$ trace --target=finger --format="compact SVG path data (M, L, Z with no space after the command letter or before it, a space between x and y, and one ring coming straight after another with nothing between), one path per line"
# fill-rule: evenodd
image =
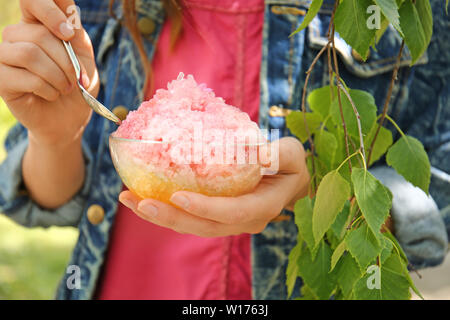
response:
M10 66L22 68L27 70L43 79L63 94L69 94L74 87L67 79L64 73L48 55L38 46L30 42L20 42L14 43L4 42L0 44L0 62Z
M0 95L20 96L26 93L32 93L48 101L56 101L59 96L59 91L54 88L43 79L24 69L8 66L0 63L0 81L1 85L0 90Z
M67 7L67 3L73 3L73 1L58 1L40 0L21 0L20 2L23 15L23 20L26 22L33 23L38 21L41 23L57 37L60 39L68 41L75 35L75 33L71 25L68 21L66 14L63 10ZM63 9L61 8L64 3L66 5ZM56 4L61 3L61 7Z
M301 165L304 161L304 157L305 155L303 146L300 141L292 137L285 137L278 140L273 141L270 143L265 144L259 148L258 152L259 158L259 162L262 166L264 176L265 175L272 175L280 173L283 174L296 173L302 170Z
M283 138L279 140L279 174L266 176L261 181L257 187L253 192L237 197L209 197L201 194L182 191L173 194L170 201L184 210L196 216L226 224L240 224L249 223L254 220L259 220L272 219L281 212L282 208L289 200L298 180L298 175L304 166L304 151L303 147L297 139L291 138Z
M80 74L80 79L79 79L81 84L84 88L88 90L90 85L90 81L87 70L86 69L84 65L80 60L79 62L81 71Z
M129 208L133 210L137 209L137 206L138 204L142 199L133 194L132 192L128 191L124 191L119 194L119 201Z
M173 194L170 201L179 207L195 216L225 224L234 225L249 223L255 220L262 220L271 218L281 211L281 207L277 208L279 200L275 199L276 191L276 185L271 182L274 177L264 178L253 192L248 194L236 197L212 197L190 192L180 191Z
M163 227L171 229L180 233L186 233L204 237L216 237L237 234L239 233L229 226L194 216L186 212L165 203L150 199L147 199L139 202L136 213L142 218Z
M76 85L76 76L74 68L64 47L61 41L59 40L53 35L43 26L22 23L20 24L8 26L4 32L4 40L12 43L21 42L31 42L39 46L58 66L64 73L71 84Z
M83 86L86 90L91 91L96 84L98 79L97 77L98 75L95 64L95 61L93 49L88 33L83 29L79 32L83 32L82 36L74 38L71 42L74 50L77 55L81 70L80 77L79 81ZM85 66L84 62L89 62L93 62Z
M279 167L280 173L298 173L302 171L304 166L303 165L305 162L305 154L303 146L299 140L295 138L291 137L285 137L279 140L279 157L278 155L279 163Z
M214 237L234 234L238 234L238 232L233 232L233 229L228 226L222 225L215 222L193 216L188 213L181 210L177 209L170 205L151 199L146 199L141 201L135 196L127 192L122 192L118 199L127 206L143 219L160 226L168 228L180 233L187 233L205 237Z

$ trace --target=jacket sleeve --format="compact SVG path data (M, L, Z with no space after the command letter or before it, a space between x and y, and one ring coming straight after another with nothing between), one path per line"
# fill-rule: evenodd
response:
M442 263L446 254L448 241L446 230L443 219L435 202L431 196L427 196L421 189L414 186L408 182L393 169L385 166L381 166L371 170L372 174L391 190L393 196L391 214L394 224L394 233L407 256L409 261L416 269L434 266Z
M93 158L87 146L83 142L83 151L86 168L86 176L83 186L80 190L70 201L58 208L53 210L49 210L42 208L37 204L28 196L23 184L22 171L22 160L28 144L27 131L22 125L18 124L11 129L6 140L5 145L7 156L3 163L0 166L0 212L4 213L13 220L22 225L29 227L39 226L48 227L52 225L63 226L77 226L81 218L85 204L89 191L90 182L92 178L93 164Z

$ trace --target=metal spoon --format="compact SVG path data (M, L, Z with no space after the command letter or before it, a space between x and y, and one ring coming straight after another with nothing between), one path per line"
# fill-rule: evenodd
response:
M77 79L77 83L85 100L90 107L97 113L107 119L112 121L118 125L120 125L121 121L118 117L102 104L91 95L89 93L80 83L81 68L76 55L70 43L66 41L62 40L62 41L72 63L76 73Z

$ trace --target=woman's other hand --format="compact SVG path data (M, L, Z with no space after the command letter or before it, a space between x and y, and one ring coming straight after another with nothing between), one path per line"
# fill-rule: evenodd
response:
M0 94L13 114L29 131L30 136L41 145L65 145L79 139L91 115L91 110L85 102L77 86L77 81L74 69L63 45L61 40L70 40L82 67L82 75L80 81L95 97L98 93L99 85L92 44L85 30L81 28L77 29L72 27L65 13L68 7L75 4L72 0L21 0L22 19L18 24L7 26L3 32L3 41L0 45Z
M192 234L205 237L213 237L233 235L244 233L249 233L253 234L262 232L270 221L277 217L284 208L292 209L294 203L299 199L307 195L310 177L306 165L304 148L298 140L288 137L279 140L279 170L277 174L265 176L253 192L237 197L209 197L201 194L183 191L174 193L171 198L171 202L177 207L151 199L142 200L129 191L125 191L120 194L119 200L143 219L163 227L169 228L180 233Z

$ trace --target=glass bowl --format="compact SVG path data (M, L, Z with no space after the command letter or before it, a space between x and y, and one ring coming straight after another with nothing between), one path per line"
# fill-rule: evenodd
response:
M227 197L238 196L252 191L262 178L262 167L259 162L258 151L267 143L227 144L195 145L167 143L160 141L138 140L115 137L113 132L109 138L109 148L115 168L124 183L130 191L141 198L151 198L168 203L172 194L180 190L195 192L210 196L223 196Z

